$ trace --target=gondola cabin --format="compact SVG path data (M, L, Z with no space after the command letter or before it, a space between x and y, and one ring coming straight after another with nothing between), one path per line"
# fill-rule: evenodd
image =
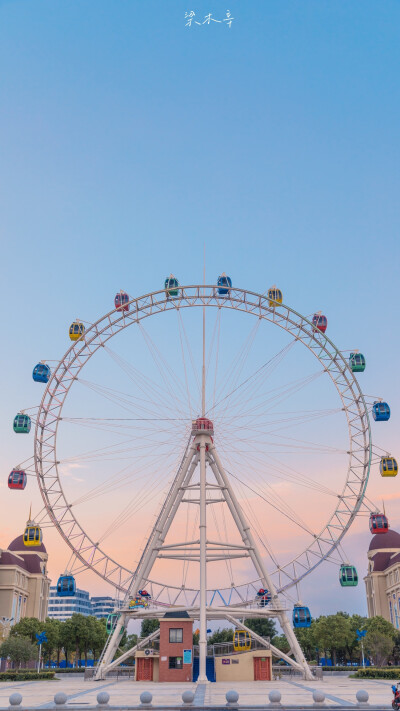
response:
M354 372L362 372L365 370L366 362L364 355L360 353L350 353L349 361L349 365L353 373Z
M46 383L50 380L51 370L47 364L41 362L36 365L33 370L32 375L34 382Z
M25 471L16 469L11 471L8 478L8 488L15 490L21 490L25 489L27 481L27 476Z
M388 421L390 418L390 409L389 405L385 402L373 402L372 413L374 421Z
M85 331L85 327L83 323L76 321L71 324L69 331L69 336L72 341L76 341L83 335Z
M22 413L18 413L14 419L13 426L14 432L19 433L29 433L31 428L31 418L27 415Z
M397 476L398 472L398 465L396 459L392 457L382 457L380 463L380 472L382 477L393 477Z
M106 625L106 631L108 635L112 633L117 623L117 621L119 617L119 613L112 613L107 616ZM124 630L124 626L122 626L119 634L123 634Z
M269 305L270 307L274 307L278 304L282 304L283 299L281 290L279 289L275 286L272 286L268 291L268 295Z
M386 533L389 529L389 523L387 518L385 514L377 513L373 513L370 515L369 524L370 532L373 534L382 534Z
M37 547L41 545L42 541L42 532L41 528L31 521L28 522L23 535L24 546L29 547Z
M64 597L71 597L75 595L76 591L76 583L74 577L71 575L63 575L59 577L57 584L57 596Z
M326 331L328 322L327 323L327 318L324 314L317 313L313 315L312 322L315 329L317 329L323 333L327 332Z
M347 564L342 564L340 568L339 577L340 585L343 587L350 587L350 586L354 587L358 585L358 574L356 569L354 566Z
M179 288L179 283L177 279L171 274L170 276L165 279L164 285L165 291L167 298L175 297L178 296L179 291L178 286Z
M296 628L306 628L311 626L311 620L312 620L309 608L301 605L295 605L293 611L293 626Z
M129 303L129 295L122 291L118 293L117 293L114 300L115 307L117 310L124 311L128 312L130 308Z
M232 286L232 282L231 278L224 273L222 275L218 277L217 284L218 287L217 292L219 296L224 296L229 294L230 293L230 289Z
M233 645L234 651L249 651L251 648L251 638L249 633L245 630L235 630L233 637Z

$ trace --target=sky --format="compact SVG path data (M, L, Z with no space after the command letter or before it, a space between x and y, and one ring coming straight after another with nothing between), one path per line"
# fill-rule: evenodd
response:
M398 84L400 7L397 1L269 0L224 4L219 0L196 0L192 5L166 0L53 1L0 0L0 195L2 338L1 358L3 374L0 420L2 479L0 483L0 548L23 530L31 500L35 509L40 497L33 478L25 492L8 492L6 481L10 468L30 455L34 440L13 434L11 421L18 410L38 404L43 390L30 379L33 365L40 360L58 361L69 346L68 326L76 316L91 323L111 308L114 294L122 288L135 297L162 287L165 276L173 272L183 285L203 282L203 248L207 281L213 283L224 270L236 285L262 294L274 283L284 291L284 302L305 315L321 310L328 316L330 337L344 352L358 347L367 357L367 369L358 380L367 395L384 397L393 409L390 423L373 426L373 442L394 454L399 453L398 406L400 388L395 366L399 345L397 291L399 255L399 88ZM366 612L364 586L345 591L337 587L337 570L329 567L305 580L300 593L317 615L339 609ZM371 474L369 493L374 501L384 501L392 527L400 531L399 482L381 479L375 467ZM363 577L369 538L366 519L359 520L347 535L345 549ZM122 539L113 542L115 552L132 561L152 516L146 507ZM54 580L67 563L68 551L56 531L45 529L50 571ZM156 377L142 341L133 336L115 347L119 354ZM285 344L270 329L256 341L248 373ZM303 434L345 449L341 424L328 429L317 423ZM250 336L242 318L237 327L227 319L227 359ZM109 387L125 386L109 364L98 362L89 376ZM67 493L76 499L86 474L72 470L83 463L76 460L64 469ZM287 553L297 543L290 527L277 521L273 528L277 546ZM87 432L75 425L76 434L65 434L65 452L78 458ZM98 401L77 391L75 416L91 416ZM85 573L78 582L96 594L113 592L100 579ZM341 487L336 458L324 455L324 478ZM155 342L166 343L169 324L156 321L147 327ZM84 511L88 525L95 526L104 513L99 502ZM301 516L316 525L315 500L304 498ZM311 371L310 359L288 360L298 377ZM188 27L185 12L202 23L209 12L216 21ZM197 358L196 325L186 322ZM323 407L336 407L335 396L323 392ZM183 379L182 363L169 354L170 363ZM233 18L231 28L224 22L228 8ZM292 502L296 489L280 493Z

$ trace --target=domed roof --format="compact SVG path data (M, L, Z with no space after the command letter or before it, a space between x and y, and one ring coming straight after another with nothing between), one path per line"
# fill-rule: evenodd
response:
M369 547L369 551L382 551L387 550L400 551L400 534L392 529L388 529L390 530L383 534L375 534L372 538Z
M20 535L11 542L8 547L8 551L14 551L20 553L26 554L30 552L28 548L24 545L23 536L24 535ZM46 548L42 542L39 546L35 546L31 553L39 553L37 552L47 553Z

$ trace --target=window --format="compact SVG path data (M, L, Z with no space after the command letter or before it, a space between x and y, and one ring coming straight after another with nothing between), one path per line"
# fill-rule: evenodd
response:
M169 669L182 669L183 667L183 658L181 657L169 657Z
M183 641L183 628L170 628L169 631L169 642L172 643L182 643Z

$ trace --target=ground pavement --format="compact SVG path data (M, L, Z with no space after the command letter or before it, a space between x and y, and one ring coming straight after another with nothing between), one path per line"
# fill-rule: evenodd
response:
M253 706L269 704L268 695L271 690L279 690L282 696L281 701L282 705L313 705L312 691L322 690L326 697L326 704L330 706L353 705L357 708L356 693L360 688L369 692L369 704L387 706L391 704L391 680L352 680L346 677L326 677L321 681L308 682L297 677L292 680L282 680L271 682L224 682L204 684L190 683L172 683L138 682L111 679L98 682L84 681L82 676L60 675L58 679L53 681L36 681L4 682L0 683L0 708L9 707L9 696L16 691L24 697L20 708L33 707L44 709L54 706L54 694L61 692L67 693L67 706L93 706L97 704L96 697L100 691L107 691L110 696L109 704L113 706L134 706L140 704L140 694L144 691L150 691L153 696L153 706L169 706L180 705L183 691L190 690L195 693L194 705L199 706L215 705L226 706L225 693L231 689L236 690L239 694L239 704Z

